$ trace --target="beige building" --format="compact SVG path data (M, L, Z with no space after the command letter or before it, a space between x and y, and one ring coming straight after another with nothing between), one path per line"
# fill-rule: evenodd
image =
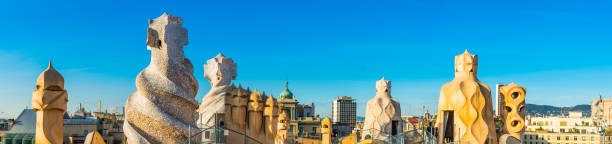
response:
M597 128L598 128L593 120L593 119L586 117L582 117L582 114L579 112L570 112L570 116L541 117L530 117L526 119L526 127L525 131L530 132L534 132L540 130L542 130L553 133L576 133L587 134L598 133Z
M570 133L557 133L537 132L527 132L523 134L523 144L602 144L603 142L602 135L596 134L592 134ZM611 136L606 136L606 144L610 144Z
M602 135L598 133L598 123L591 118L587 117L582 117L582 112L570 112L568 116L546 117L528 117L526 120L527 127L522 137L523 144L599 144L603 143L603 139ZM605 138L606 144L610 144L610 135Z
M298 127L298 131L297 136L301 137L317 139L320 138L321 131L320 126L321 128L321 118L319 117L300 117L297 119Z

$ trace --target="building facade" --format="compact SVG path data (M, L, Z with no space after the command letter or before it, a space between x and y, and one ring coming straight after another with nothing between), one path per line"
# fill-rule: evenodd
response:
M582 114L579 112L570 112L570 116L541 117L528 117L525 122L527 127L525 131L529 132L544 131L551 133L572 133L587 134L591 134L598 133L596 121L594 123L593 119L586 117L582 117Z
M527 132L523 134L522 143L525 144L603 144L604 139L602 135L597 134L593 134L585 133L587 134L577 133L559 133L537 132ZM611 144L610 140L611 136L605 136L605 144Z
M334 136L338 137L342 137L350 135L355 127L356 123L356 104L355 99L352 98L348 96L344 96L340 97L336 97L332 103L332 121L333 127L332 125Z
M496 84L495 97L495 112L495 116L500 116L501 112L500 110L504 110L504 103L503 105L504 100L503 96L500 92L500 87L502 87L506 84Z
M349 126L352 130L355 126L356 122L356 104L355 100L348 96L341 96L343 97L338 97L333 101L332 106L332 121L335 125L337 123L341 124L345 124Z

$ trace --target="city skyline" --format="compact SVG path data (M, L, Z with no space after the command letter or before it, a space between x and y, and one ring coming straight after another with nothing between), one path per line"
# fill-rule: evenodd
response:
M245 1L234 6L227 2L203 2L192 5L165 5L161 3L124 3L128 6L115 6L111 3L79 2L81 8L73 4L58 4L43 1L29 6L33 9L22 10L18 7L4 7L0 12L8 14L5 18L20 22L0 23L2 27L9 28L0 39L0 87L4 87L0 94L1 118L16 117L23 107L31 108L31 98L36 78L47 66L49 59L53 60L54 66L65 78L68 95L68 111L73 113L80 102L89 110L96 111L98 99L103 101L103 110L111 106L124 106L127 97L135 91L134 80L137 74L148 65L150 52L146 50L146 20L154 18L165 11L184 18L184 25L189 31L189 43L183 50L194 65L194 73L200 87L196 98L199 102L211 86L203 76L203 63L219 53L231 58L238 64L238 75L234 83L271 93L277 98L284 88L284 82L289 80L289 87L299 102L305 104L316 103L316 114L331 116L331 103L335 97L350 96L357 99L357 114L363 117L366 101L375 96L375 82L383 76L392 82L392 96L401 102L403 115L418 115L425 104L433 114L436 110L441 85L453 79L453 57L467 49L473 54L479 55L479 78L494 91L495 84L515 82L527 87L526 101L531 104L545 104L559 106L587 104L600 93L609 99L612 67L608 57L611 52L612 23L605 14L611 12L595 2L590 3L522 2L512 4L483 2L479 3L444 2L399 2L380 3L358 2L350 3L317 1L304 5L298 2L271 2L253 3ZM22 6L26 3L12 2Z

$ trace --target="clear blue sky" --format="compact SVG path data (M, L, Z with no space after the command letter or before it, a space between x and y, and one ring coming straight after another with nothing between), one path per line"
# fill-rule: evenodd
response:
M289 80L291 89L301 103L315 102L317 114L330 115L331 101L334 97L348 95L358 99L358 114L363 116L366 101L375 95L375 81L384 76L393 82L392 95L401 102L403 115L420 114L424 104L435 111L440 87L453 78L453 57L467 49L479 56L479 79L491 87L500 82L516 82L528 88L527 103L561 106L586 104L600 92L609 97L612 91L612 26L610 1L525 0L513 1L452 1L448 0L348 1L311 0L303 1L237 1L233 0L213 1L106 1L5 1L0 7L2 32L0 39L0 117L14 117L26 106L31 106L30 100L38 74L46 68L48 59L52 59L57 70L64 75L69 96L69 111L73 112L79 102L90 110L94 110L98 99L103 99L103 107L123 106L129 94L135 91L134 79L139 72L148 65L150 54L145 45L147 20L158 17L165 11L184 18L184 26L189 30L189 44L184 48L186 55L194 64L196 77L201 85L196 99L200 101L210 86L203 76L203 63L220 52L234 59L238 66L237 83L278 95L282 91L285 80Z

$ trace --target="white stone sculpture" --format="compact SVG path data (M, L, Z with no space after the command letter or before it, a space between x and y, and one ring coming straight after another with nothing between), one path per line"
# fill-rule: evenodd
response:
M192 143L199 143L200 139L198 135L188 136L199 132L196 127L197 113L198 102L194 99L198 89L198 84L193 74L193 67L190 61L184 57L183 46L188 44L187 35L187 30L182 27L182 18L173 16L165 13L159 17L149 21L149 27L147 30L147 47L151 52L151 63L136 77L136 83L137 91L130 95L126 103L124 130L128 143L178 143L183 144L188 142L190 137Z
M231 86L231 81L235 79L237 75L236 70L237 66L232 59L226 57L220 53L215 57L208 60L204 67L205 72L204 77L210 81L211 87L210 91L203 97L202 102L199 107L200 119L197 121L201 123L201 127L210 127L215 125L215 121L219 124L225 118L221 116L226 113L226 104L232 104L226 101L226 96L232 96L229 93L236 87ZM208 130L212 135L208 137L203 137L203 141L214 141L217 135L216 135L214 130Z
M401 118L401 114L400 103L390 95L391 91L391 82L387 80L383 77L382 79L376 82L376 96L368 101L366 108L366 114L362 131L362 139L377 139L384 140L391 136L399 133L403 130L404 124L403 120Z

